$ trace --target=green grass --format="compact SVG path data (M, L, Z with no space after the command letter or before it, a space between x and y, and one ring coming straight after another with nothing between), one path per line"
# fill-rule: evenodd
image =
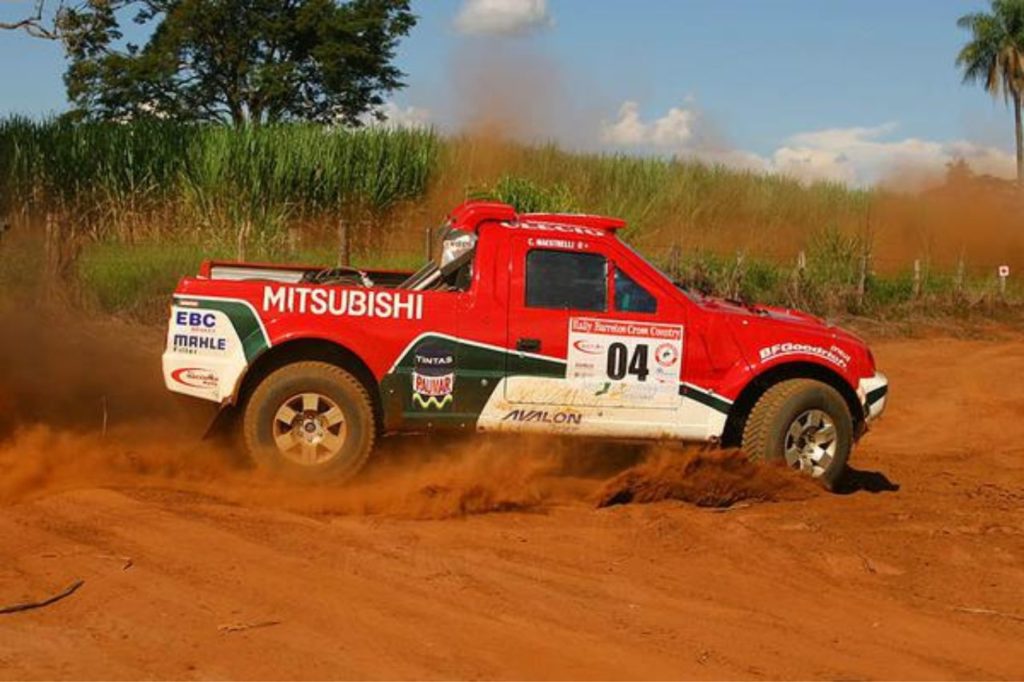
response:
M433 189L454 188L452 200L483 194L503 197L525 210L582 210L620 216L629 222L631 232L676 241L681 234L736 229L772 234L781 227L805 230L820 228L825 222L849 226L864 218L867 194L828 184L804 186L793 180L668 159L569 153L552 146L530 147L465 138L442 138L432 131L373 129L350 130L303 124L240 128L149 121L130 124L75 124L58 120L39 121L12 118L0 121L0 210L62 211L73 215L98 236L129 240L139 235L169 231L207 238L210 233L231 233L245 223L254 239L272 243L288 225L355 210L381 216L402 205L422 200Z
M861 254L872 246L866 234L928 234L928 227L950 211L909 200L888 219L873 207L893 199L882 192L858 190L827 183L804 185L792 179L673 159L571 153L554 146L531 146L465 137L443 137L430 130L344 129L302 124L242 128L149 121L129 124L73 124L63 120L0 119L0 215L15 215L25 224L41 225L43 213L55 215L61 239L76 246L77 260L68 272L95 304L108 311L148 315L182 275L194 272L203 256L330 264L335 263L337 221L350 225L353 264L411 270L422 262L423 226L437 224L454 204L468 197L489 197L512 203L521 211L580 211L625 217L629 225L622 235L644 254L690 284L713 293L831 313L838 311L873 314L910 305L970 306L999 299L991 275L975 274L958 293L949 263L926 272L917 298L908 269L913 256L884 272L870 274L863 299L856 294ZM796 252L808 254L805 272L794 273ZM20 277L17 263L12 263L5 279Z
M300 124L254 128L234 128L141 121L130 125L84 124L16 118L0 121L0 185L4 209L47 210L71 213L99 236L129 239L143 225L142 232L169 231L203 235L233 231L246 222L254 239L272 242L290 221L355 205L377 212L424 195L438 157L438 137L430 131L354 130Z
M142 244L130 246L116 243L93 244L84 250L78 260L77 274L85 288L104 311L112 313L124 312L141 314L145 309L154 305L166 307L168 296L183 274L194 274L204 257L217 257L216 253L204 253L189 245L159 244Z

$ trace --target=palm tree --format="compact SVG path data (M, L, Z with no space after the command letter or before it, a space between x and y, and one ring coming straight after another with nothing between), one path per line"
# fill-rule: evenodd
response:
M955 63L964 70L964 82L980 82L993 97L1003 96L1004 100L1013 107L1015 117L1017 174L1018 184L1024 186L1024 124L1022 120L1022 107L1024 103L1024 0L992 0L990 13L981 12L964 15L957 22L958 26L971 32L972 38L961 50Z

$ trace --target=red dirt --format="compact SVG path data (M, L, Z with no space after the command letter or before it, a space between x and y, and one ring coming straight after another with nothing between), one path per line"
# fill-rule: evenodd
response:
M84 578L80 591L44 609L0 616L0 678L781 678L1022 678L1024 672L1024 407L1024 345L1020 336L986 340L932 339L878 342L874 352L893 383L891 409L853 455L857 470L842 495L809 492L779 471L747 467L730 456L658 450L629 472L637 453L542 441L428 442L429 457L421 463L419 440L394 441L364 480L345 489L297 488L266 479L205 444L182 437L181 421L161 414L147 384L139 405L110 396L108 433L99 434L96 396L80 395L80 420L37 413L41 425L17 428L0 450L0 605L42 598ZM613 491L632 490L634 503L661 496L715 504L747 500L721 513L675 500L597 508ZM118 372L127 396L136 364L124 359ZM4 403L23 407L21 386L7 387ZM234 632L219 626L278 623Z

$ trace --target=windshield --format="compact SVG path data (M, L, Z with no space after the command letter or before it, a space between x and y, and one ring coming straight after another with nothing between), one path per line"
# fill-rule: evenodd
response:
M620 243L632 254L659 275L671 285L682 293L693 302L700 302L701 297L699 293L688 288L676 281L660 268L651 262L635 249L628 243L620 239Z

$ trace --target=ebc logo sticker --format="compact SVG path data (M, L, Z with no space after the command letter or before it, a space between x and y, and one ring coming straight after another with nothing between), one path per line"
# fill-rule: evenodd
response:
M417 347L414 352L414 368L411 376L412 384L412 399L414 404L423 409L443 409L452 404L455 378L455 357L453 348L449 344L433 342L426 342Z
M219 385L219 378L217 374L210 370L202 368L190 367L175 370L171 374L171 379L178 383L188 387L204 389L216 389Z
M217 315L211 312L177 310L175 314L175 325L181 327L186 327L193 331L211 331L215 329L217 324Z

